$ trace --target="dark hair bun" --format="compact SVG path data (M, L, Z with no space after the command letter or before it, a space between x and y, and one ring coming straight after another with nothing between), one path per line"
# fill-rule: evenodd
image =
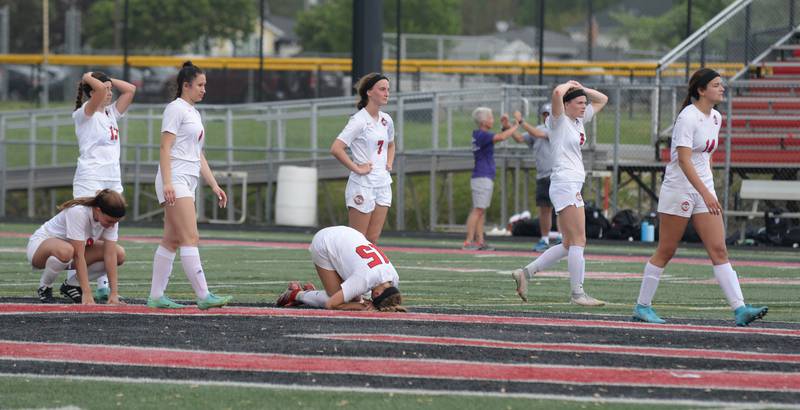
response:
M184 68L188 67L192 67L193 65L193 63L189 60L190 61L185 61L182 66Z

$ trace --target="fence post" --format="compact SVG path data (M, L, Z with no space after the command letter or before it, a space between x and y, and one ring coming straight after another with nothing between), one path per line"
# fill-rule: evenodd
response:
M134 215L133 220L135 221L139 220L140 212L141 179L140 175L141 169L141 145L136 145L135 148L134 180L134 188L133 205L134 209L133 213ZM149 147L147 151L150 151Z
M231 171L234 163L234 146L233 123L233 115L232 111L229 107L226 111L226 155L227 171ZM232 178L228 175L226 182L226 192L228 197L227 212L227 219L230 221L234 221L235 205L234 198L235 198ZM218 209L215 205L213 208ZM216 206L216 201L214 201L214 202Z
M612 203L613 215L616 215L618 211L618 195L619 169L619 146L621 138L621 131L620 127L621 123L621 88L617 87L614 94L615 104L615 119L614 134L613 157L612 186Z
M315 102L311 102L311 107L310 135L310 145L312 150L311 154L312 160L312 166L315 167L317 166L317 161L318 155L317 151L318 147L318 106Z
M51 119L52 123L51 124L51 140L52 144L51 153L51 165L57 165L58 161L57 157L58 151L58 147L57 145L58 141L57 118L57 114L54 114Z
M27 213L29 218L33 218L35 214L35 193L34 189L36 160L36 143L37 121L35 113L31 112L29 119L29 166L28 177L27 200Z
M397 196L396 209L396 230L405 230L405 186L406 182L405 167L404 136L404 97L399 97L397 104L397 111L395 125L395 138L396 154L395 165L397 176L396 190Z
M148 107L147 114L147 122L146 120L147 128L147 137L148 153L147 157L148 161L152 161L152 148L154 135L153 134L153 109Z
M729 194L730 188L731 150L732 128L732 100L731 96L736 94L732 91L734 86L730 86L728 92L728 98L726 98L726 121L725 162L724 172L725 172L724 181L723 206L724 211L723 213L724 225L726 232L728 229Z
M6 117L0 114L0 217L6 217L6 183L7 177L6 172L7 168L6 147L5 131L6 129Z
M432 122L432 151L430 175L430 183L429 187L430 195L430 206L429 210L430 222L430 231L434 231L435 228L438 222L438 213L437 192L436 188L437 182L437 178L438 158L437 151L439 147L439 132L438 121L439 123L438 102L439 96L437 93L433 93L432 100L432 110L431 114Z

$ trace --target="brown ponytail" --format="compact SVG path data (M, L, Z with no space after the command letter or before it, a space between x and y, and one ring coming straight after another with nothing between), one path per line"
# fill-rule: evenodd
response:
M699 92L700 89L705 89L710 82L715 78L721 76L715 70L708 68L701 68L694 73L689 80L687 94L683 102L679 111L691 104L693 99L696 100L700 99Z
M78 87L76 101L76 105L75 110L79 109L83 104L83 99L84 95L90 97L92 90L91 86L81 80L78 83ZM92 77L97 79L102 82L108 82L112 80L104 73L99 71L94 71L96 72L92 72Z
M397 293L390 296L386 298L383 302L380 307L376 307L379 311L384 312L408 312L407 308L402 305L402 298L401 294Z
M98 208L106 215L116 218L121 218L125 216L127 204L121 194L109 189L103 189L97 193L95 197L85 197L72 199L65 202L58 206L59 211L79 205Z

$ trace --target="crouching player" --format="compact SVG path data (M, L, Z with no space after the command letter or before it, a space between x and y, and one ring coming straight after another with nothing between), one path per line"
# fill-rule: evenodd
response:
M125 258L125 251L118 243L118 223L125 215L126 205L122 196L113 190L103 189L96 196L70 200L60 205L58 214L45 223L31 236L27 248L27 257L32 266L37 269L43 269L37 294L42 303L55 303L51 287L60 273L72 265L78 274L69 278L60 286L60 292L75 303L94 304L89 281L107 274L111 288L108 300L108 304L121 304L118 293L117 267L123 263Z
M302 287L298 282L291 282L286 290L275 303L279 306L288 307L303 304L313 307L340 310L370 310L407 312L406 308L402 306L402 296L397 288L399 277L393 265L379 248L368 241L364 235L352 228L345 226L335 226L322 229L315 235L309 248L315 268L324 287L324 291L317 290L309 283ZM361 295L369 291L371 295L371 301L363 301Z

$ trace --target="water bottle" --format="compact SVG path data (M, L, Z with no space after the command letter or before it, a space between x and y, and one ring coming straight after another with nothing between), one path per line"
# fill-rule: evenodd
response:
M654 242L655 227L654 224L650 224L648 223L646 235L646 242Z
M647 221L642 221L640 229L641 229L640 235L640 239L642 242L646 242L647 234L647 232L649 224Z

